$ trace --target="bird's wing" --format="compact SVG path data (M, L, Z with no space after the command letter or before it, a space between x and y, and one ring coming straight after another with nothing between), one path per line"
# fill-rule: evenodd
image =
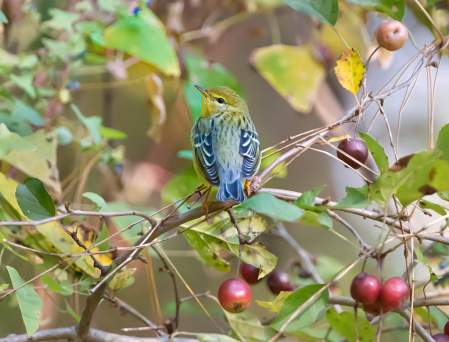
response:
M241 136L240 141L239 152L243 157L242 173L242 177L247 179L251 179L257 172L260 165L261 157L261 153L259 140L257 132L253 129L241 129Z
M194 157L196 161L198 171L201 172L202 176L213 186L219 186L219 180L218 169L216 163L216 159L213 150L212 146L212 142L213 120L210 126L201 123L200 119L194 126L192 130L192 136L194 151Z

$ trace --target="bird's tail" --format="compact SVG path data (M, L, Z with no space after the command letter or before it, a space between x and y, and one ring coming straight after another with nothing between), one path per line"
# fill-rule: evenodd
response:
M234 200L240 203L245 202L247 198L243 190L242 184L240 178L230 182L221 181L218 193L216 197L218 201L224 202Z

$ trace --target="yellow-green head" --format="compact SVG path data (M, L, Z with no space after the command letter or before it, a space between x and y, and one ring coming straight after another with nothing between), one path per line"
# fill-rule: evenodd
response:
M248 113L248 109L246 104L237 93L233 90L227 87L222 86L216 87L210 89L206 89L196 85L195 86L202 94L202 105L201 116L207 117L223 112Z

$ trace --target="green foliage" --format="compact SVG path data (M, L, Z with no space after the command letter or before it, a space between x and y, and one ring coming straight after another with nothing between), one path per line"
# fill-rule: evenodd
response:
M419 203L419 207L423 209L429 209L434 211L440 215L442 216L446 215L446 209L442 207L442 206L432 202L425 200L421 200Z
M2 11L0 9L0 23L6 23L7 25L8 21L8 20Z
M186 64L188 74L188 78L184 87L184 92L193 120L196 120L201 114L202 95L195 87L196 84L207 89L219 86L226 86L234 90L244 99L244 95L235 77L228 72L222 65L210 62L203 58L186 55L184 60Z
M43 285L47 285L50 290L57 293L61 293L63 290L60 284L55 280L53 278L48 272L47 274L45 274L40 277L40 281L41 281Z
M294 312L321 289L325 285L321 284L315 284L302 287L297 289L284 300L279 314L270 326L276 330L278 330L284 325ZM322 292L313 300L291 321L284 331L289 332L297 331L309 326L317 320L321 315L326 306L329 295L329 293L327 289Z
M449 162L439 159L441 152L437 151L424 151L414 155L408 160L403 161L406 166L399 171L387 171L378 178L374 184L370 185L369 190L369 196L370 200L374 200L379 206L384 207L387 205L389 199L395 194L403 206L407 205L427 195L430 195L439 191L445 191L449 190L449 179L446 174L449 174Z
M258 195L253 197L252 197L245 202L240 205L239 208L244 208L253 210L261 214L269 216L276 219L293 222L301 218L304 214L304 210L294 205L278 199L272 195L268 193L262 193Z
M136 268L131 268L121 272L117 273L112 279L109 283L109 287L113 290L116 291L123 287L134 273L136 270Z
M28 336L30 336L38 330L39 326L39 319L43 305L43 302L37 294L35 290L28 286L25 286L15 292L17 299L19 303L19 306L25 326ZM24 282L19 275L15 268L6 265L14 290L24 284Z
M348 342L356 342L356 335L354 314L349 312L345 312L337 313L333 307L326 312L326 318L332 328L342 336L345 337ZM364 341L368 342L374 340L376 336L376 329L374 325L370 324L366 318L358 316L357 318L357 322L359 337L359 341Z
M388 157L387 157L384 149L376 140L366 133L360 132L359 130L359 135L362 140L364 141L368 148L381 174L388 170L389 166Z
M71 104L71 108L75 113L78 118L86 127L90 133L92 138L96 145L100 143L101 135L99 129L101 125L102 119L101 117L95 116L87 117L87 118L83 116L81 112L75 104Z
M0 124L0 160L7 156L11 151L16 150L36 150L35 146L31 144L17 134L12 132L8 130L7 126L3 123Z
M444 160L448 160L449 162L449 124L444 125L439 132L435 148L440 151L441 151L442 154L440 158Z
M260 306L266 308L271 311L279 313L281 309L282 305L285 300L292 292L290 291L281 291L274 301L272 302L268 302L264 301L256 300L256 303Z
M94 240L93 244L96 244L108 238L109 236L109 231L105 223L103 223L102 229L95 240ZM105 251L110 249L110 241L108 240L99 245L98 247L100 251Z
M338 16L338 0L322 0L318 1L298 0L285 0L283 1L296 10L308 15L318 18L321 21L333 25L337 22Z
M55 206L51 197L46 190L43 183L39 180L34 178L27 178L23 184L19 184L16 191L16 195L17 201L23 213L31 220L40 220L51 217L55 215Z
M428 263L426 258L423 253L421 246L420 246L414 250L417 257L416 261L423 264L424 265L428 268L430 275L430 281L434 281L440 279L441 277L435 274L435 273L432 269Z
M201 184L192 166L180 173L179 173L171 178L164 188L161 195L162 199L162 203L165 205L175 202L179 200L197 189Z
M392 18L396 20L401 21L405 13L406 5L405 0L347 0L354 4L366 7L368 10L384 12Z

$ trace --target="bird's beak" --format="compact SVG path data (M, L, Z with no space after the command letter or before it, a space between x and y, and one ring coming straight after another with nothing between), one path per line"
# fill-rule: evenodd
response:
M207 89L204 88L197 85L194 86L204 95L204 96L209 97L209 94L207 93Z

